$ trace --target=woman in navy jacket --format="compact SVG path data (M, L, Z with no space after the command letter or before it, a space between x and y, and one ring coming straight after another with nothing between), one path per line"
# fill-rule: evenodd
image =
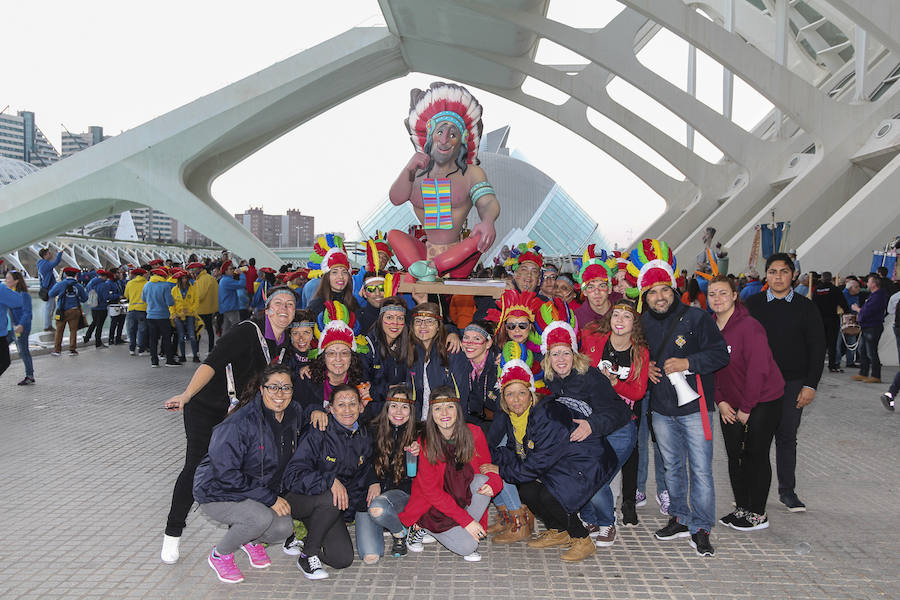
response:
M544 521L548 531L527 544L533 548L570 547L560 558L567 561L579 561L595 553L596 549L577 513L614 474L616 457L608 443L600 436L592 435L578 442L572 440L572 434L577 430L571 402L565 404L557 400L543 400L538 405L530 366L522 360L514 359L505 363L500 379L502 413L497 416L498 422L506 431L506 445L494 449L494 464L483 467L481 472L498 472L503 480L517 484L522 499L538 518Z
M358 513L365 513L369 504L381 492L372 463L372 441L366 429L358 421L362 408L359 392L355 386L343 384L333 387L329 404L329 418L324 432L313 426L306 428L297 449L285 470L284 483L293 516L305 523L308 532L303 550L298 559L298 567L308 579L326 579L329 575L322 567L322 562L340 570L347 567L353 562L353 549L346 523L355 519Z
M271 365L266 368L223 422L214 428L207 456L197 468L193 487L194 495L205 515L230 527L222 539L209 553L208 562L222 582L237 583L244 579L234 560L234 551L240 548L247 554L253 568L267 568L271 563L262 543L282 543L293 531L290 508L282 493L282 474L296 447L301 421L301 410L291 399L292 386L290 369L282 365Z
M600 436L610 444L618 460L614 473L618 472L631 454L636 444L637 432L631 417L631 411L614 390L608 378L595 367L591 366L589 357L577 351L576 333L567 322L557 321L545 328L542 334L542 343L544 378L547 387L554 396L567 401L572 400L586 405L585 416L576 417L577 428L572 434L572 441L581 441L591 436ZM611 546L615 539L615 508L613 494L607 482L580 512L598 546Z
M384 299L379 311L379 315L372 329L366 336L371 350L364 357L371 386L370 396L375 399L380 400L384 398L389 386L406 383L408 372L407 356L408 346L408 330L406 316L407 307L405 301L398 297L389 297Z

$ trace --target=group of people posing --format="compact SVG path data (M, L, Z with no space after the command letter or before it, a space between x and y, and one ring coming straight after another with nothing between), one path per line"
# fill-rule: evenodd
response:
M768 289L742 303L732 279L711 277L707 294L712 313L679 302L674 256L663 242L647 239L628 256L614 256L590 247L573 277L585 302L545 296L543 284L551 276L537 247L523 244L511 257L512 278L501 298L469 297L471 315L462 323L448 316L459 298L397 293L398 276L378 270L390 257L389 248L373 244L366 270L354 276L341 244L318 249L318 271L300 293L285 285L267 288L262 313L231 326L198 368L184 392L164 402L167 409L182 411L188 446L184 466L176 481L161 553L163 562L176 563L188 512L196 499L204 516L229 528L208 555L208 562L222 582L243 581L234 553L241 548L255 569L271 564L266 546L296 557L299 569L311 580L329 576L325 568L344 569L357 557L365 564L377 563L385 553L384 530L388 532L391 556L402 556L435 540L467 561L477 561L479 541L492 534L492 543L525 543L531 548L560 548L562 561L581 561L616 542L616 527L638 525L637 508L646 502L639 454L654 453L658 500L669 521L654 534L660 540L686 539L701 557L716 553L709 535L716 522L712 467L713 429L720 421L736 508L717 521L739 531L768 528L767 502L771 476L769 449L776 439L780 501L792 512L805 509L795 492L796 435L803 407L813 400L825 357L822 324L812 303L791 291L793 264L786 255L772 255L766 265ZM488 503L496 504L497 522L487 524ZM305 309L296 309L313 284ZM654 442L640 441L645 428Z

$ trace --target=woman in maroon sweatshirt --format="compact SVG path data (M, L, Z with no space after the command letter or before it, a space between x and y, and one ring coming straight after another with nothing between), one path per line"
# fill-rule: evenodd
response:
M707 295L709 305L715 313L717 324L726 341L730 355L730 364L715 373L715 397L723 424L722 431L728 458L729 475L737 509L720 519L720 523L741 531L749 531L767 528L766 504L771 481L770 447L782 413L784 382L780 371L774 361L763 326L753 318L740 302L733 282L724 276L718 276L710 282Z

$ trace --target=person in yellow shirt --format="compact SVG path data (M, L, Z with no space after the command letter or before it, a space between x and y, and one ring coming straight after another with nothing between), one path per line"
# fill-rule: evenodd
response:
M147 352L147 343L146 304L142 299L142 290L147 281L145 277L147 271L143 268L136 268L131 271L131 279L126 283L124 295L128 301L128 310L126 316L126 328L130 355L144 356Z
M196 334L196 319L198 315L198 301L195 286L186 270L178 269L172 272L172 278L176 280L176 285L172 288L171 293L174 299L174 304L169 309L175 324L179 355L179 359L182 363L186 362L185 345L185 338L190 340L193 356L193 363L201 362L199 356L199 345Z
M197 315L203 322L204 328L208 334L208 351L212 351L215 341L214 317L218 310L218 285L215 278L206 271L204 263L200 262L195 262L187 265L188 270L194 281L193 285L197 301Z

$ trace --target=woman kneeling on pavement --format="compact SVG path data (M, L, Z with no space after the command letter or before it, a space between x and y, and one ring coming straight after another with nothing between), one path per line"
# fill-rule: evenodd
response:
M323 579L329 577L321 563L340 569L348 567L353 562L353 549L346 523L365 515L370 502L381 493L372 463L372 441L366 430L358 421L363 408L357 387L341 383L333 388L329 403L329 417L324 432L312 426L305 429L296 451L285 469L284 484L293 517L303 521L307 529L307 536L297 563L299 568L308 579ZM361 541L357 530L357 545Z
M412 415L414 401L406 385L393 385L388 390L383 409L371 424L370 429L373 440L374 456L373 461L375 472L381 487L381 493L370 502L367 513L358 513L356 519L357 552L365 564L375 564L384 553L383 529L387 529L392 535L391 554L396 558L407 554L406 538L408 533L398 516L409 501L413 478L416 473L416 462L419 454L418 433L419 427Z
M575 442L583 441L591 436L600 436L607 441L615 453L617 460L613 475L618 472L632 453L636 444L637 432L630 408L615 392L608 378L595 367L590 366L590 357L577 351L576 333L567 322L557 321L545 328L542 334L542 351L544 355L544 379L549 390L557 399L571 405L577 429L571 433L571 440ZM616 536L614 496L607 480L597 493L580 511L580 515L598 546L604 547L613 545Z
M223 422L214 428L208 454L196 470L193 491L202 512L211 519L229 526L227 531L208 556L208 562L221 582L236 583L243 581L243 575L235 563L234 553L239 547L247 554L252 567L261 569L270 566L271 562L262 543L282 543L293 529L289 506L282 494L282 474L295 449L302 418L300 408L291 402L292 384L290 368L277 364L266 367Z
M571 438L579 426L572 417L574 400L543 400L538 404L530 364L515 358L505 363L500 377L502 414L496 418L506 431L507 444L495 450L495 465L485 465L481 470L486 473L499 473L503 480L515 483L524 502L545 525L546 531L527 545L533 548L568 547L561 559L568 561L580 561L597 551L577 513L612 476L616 465L616 455L602 437L593 434L578 442Z
M447 386L440 386L432 389L424 436L420 441L421 451L409 501L399 517L404 526L410 528L406 543L411 551L420 552L424 549L422 543L426 530L449 550L471 562L481 561L481 556L477 551L479 540L485 536L486 510L491 499L502 487L502 482L496 472L481 474L481 466L490 463L490 454L484 434L477 426L465 423L460 402L453 389Z
M784 381L772 355L764 328L737 299L738 295L733 282L724 276L717 276L710 282L707 297L729 349L731 359L728 365L715 373L715 397L722 422L722 432L728 459L728 469L736 506L736 510L720 519L720 523L741 531L750 531L768 528L766 506L771 480L770 448L781 418L784 387Z

